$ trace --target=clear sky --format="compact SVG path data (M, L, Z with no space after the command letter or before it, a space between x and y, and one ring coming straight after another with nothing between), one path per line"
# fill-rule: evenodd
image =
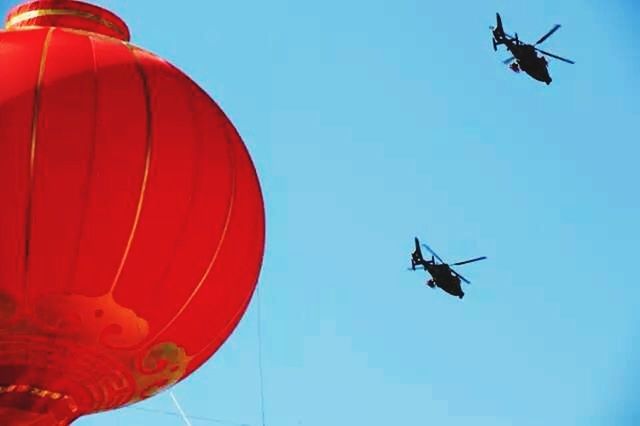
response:
M440 425L455 426L558 425L603 426L640 424L640 404L635 399L640 386L640 290L637 271L640 236L639 157L640 94L639 7L631 0L497 1L368 0L168 1L94 0L120 15L129 24L134 42L173 62L209 92L236 124L254 159L262 182L267 212L267 249L260 281L265 413L267 426ZM234 334L212 359L173 389L194 426L217 424L197 417L221 420L221 425L261 425L256 298ZM509 55L493 51L488 26L494 24L496 10L501 12L506 30L532 43L556 23L564 25L542 48L577 61L575 66L550 60L551 86L511 72L501 61ZM489 260L459 268L472 282L463 301L426 287L424 273L407 271L414 236L419 236L450 262L486 254ZM139 405L78 420L77 426L148 425L182 425L167 391ZM2 12L17 2L2 0Z

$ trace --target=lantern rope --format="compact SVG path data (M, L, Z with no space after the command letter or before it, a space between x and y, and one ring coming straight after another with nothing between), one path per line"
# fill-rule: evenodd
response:
M261 422L261 426L266 426L265 418L264 399L264 378L262 356L262 327L260 291L259 286L256 289L256 299L257 327L258 349L258 359L259 381L260 400ZM245 423L237 423L203 417L197 417L187 416L172 390L168 392L182 419L187 426L193 426L189 419L192 418L206 421L214 423L238 426L250 426ZM134 407L138 410L150 412L154 412L162 414L175 416L177 413L160 410L157 410L139 407Z
M257 312L257 324L258 346L258 360L259 378L260 400L261 419L262 421L261 425L265 426L265 418L264 395L264 381L263 376L262 353L262 334L261 327L262 323L261 319L260 296L260 286L258 285L256 290Z
M182 417L182 418L187 426L192 426L192 425L182 408L172 391L169 391L170 396L172 399L175 405Z
M207 417L197 416L188 416L188 419L201 421L210 423L223 425L230 426L252 426L247 423L241 423L218 419L211 418ZM176 417L181 417L181 414L171 411L150 408L140 407L133 407L133 409L150 413L162 414L164 415Z
M258 285L256 289L257 334L258 342L258 360L259 380L260 400L261 422L261 426L266 426L265 418L264 399L264 380L262 356L262 327L260 290ZM187 426L193 426L189 419L200 420L223 425L236 426L251 426L246 423L239 423L205 417L187 416L172 390L168 392L179 414L171 411L160 410L140 407L134 407L136 410L174 416L179 415Z

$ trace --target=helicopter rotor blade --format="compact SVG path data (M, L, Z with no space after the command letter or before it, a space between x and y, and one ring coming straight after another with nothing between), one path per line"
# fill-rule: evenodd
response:
M482 260L487 259L486 255L481 257L479 257L455 263L453 265L457 266L466 264Z
M442 263L444 264L445 263L431 248L427 245L423 243L422 246L434 255L436 259L437 259Z
M573 61L559 56L542 50L537 48L535 48L537 51L547 56L552 57L561 61L571 64L575 64L575 62Z
M515 57L511 56L511 57L501 62L505 63L503 64L508 64L512 62L514 59L515 61Z
M558 24L557 24L543 36L534 44L534 46L542 43L543 42L559 29L562 26Z
M463 281L467 284L471 284L471 282L469 281L464 277L455 271L456 270L450 269L453 274L454 274Z

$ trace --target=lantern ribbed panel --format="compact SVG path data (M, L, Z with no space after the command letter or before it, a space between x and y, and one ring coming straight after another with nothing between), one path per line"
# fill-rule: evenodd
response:
M264 250L264 207L256 172L241 138L223 112L194 82L165 61L106 33L95 34L66 27L52 27L42 24L0 33L0 62L4 68L0 84L0 331L0 424L37 424L63 424L83 414L114 408L149 396L185 377L215 353L240 320L255 288Z

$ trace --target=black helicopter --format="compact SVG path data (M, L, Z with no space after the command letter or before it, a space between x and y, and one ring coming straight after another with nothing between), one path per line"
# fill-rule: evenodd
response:
M418 239L416 236L415 241L415 249L411 256L411 270L416 270L416 266L421 266L431 275L432 279L429 279L426 284L432 288L438 287L448 293L461 299L465 296L461 286L461 281L470 284L468 280L452 269L426 244L422 244L432 255L431 260L424 260ZM486 256L455 263L454 266L461 265L486 259ZM442 263L436 263L436 259Z
M505 33L502 25L502 21L499 13L496 13L496 27L490 27L493 33L493 47L496 52L498 45L505 45L513 56L504 61L515 72L524 71L536 80L550 84L552 80L548 71L548 62L544 56L538 56L538 53L572 64L576 62L542 50L536 47L543 42L562 26L557 24L533 45L524 43L519 40L517 33L513 36Z

